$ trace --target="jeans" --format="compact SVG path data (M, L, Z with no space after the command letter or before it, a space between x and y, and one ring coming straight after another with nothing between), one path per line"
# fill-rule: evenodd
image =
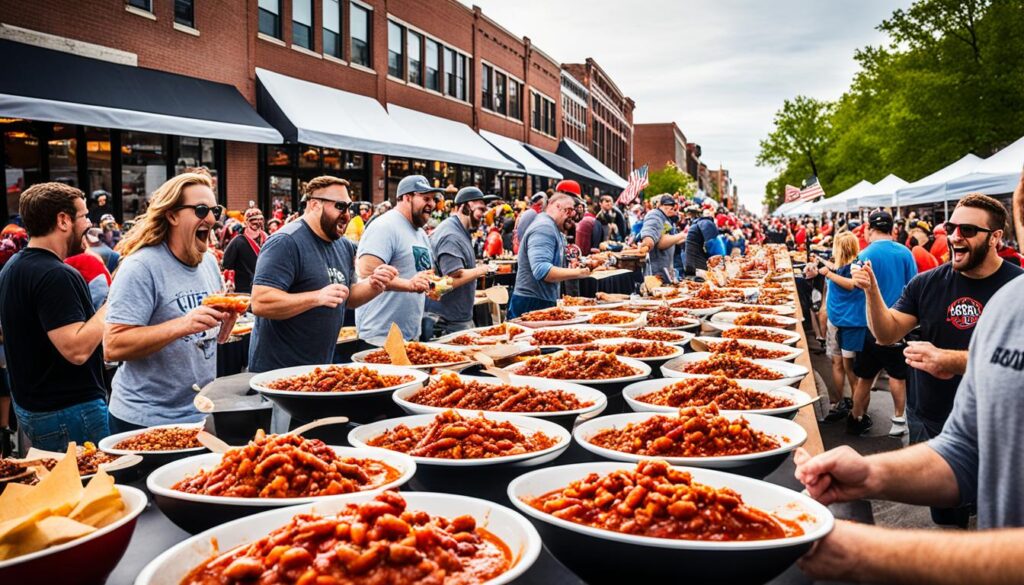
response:
M101 398L53 411L43 412L34 412L23 409L14 404L14 409L22 430L29 439L32 447L55 452L64 452L69 442L73 441L80 445L87 441L97 443L109 434L107 405Z
M464 331L475 327L475 322L471 319L464 321L448 321L443 317L435 313L425 313L422 320L421 335L421 341L429 341L434 338L435 331L439 337L460 331Z
M555 301L549 301L537 298L518 295L513 293L509 301L507 317L509 319L515 318L527 312L555 307L558 303Z
M108 421L110 432L110 434L119 434L125 432L142 429L146 427L125 421L116 417L112 414L108 414Z
M926 442L940 433L944 425L921 417L908 407L906 411L910 444ZM968 505L954 508L930 508L931 516L934 524L964 528L968 527L972 507Z

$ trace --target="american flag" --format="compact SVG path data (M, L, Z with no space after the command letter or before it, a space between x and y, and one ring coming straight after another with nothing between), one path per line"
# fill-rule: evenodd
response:
M800 197L800 188L787 184L785 187L785 193L784 202L789 203L798 200Z
M618 199L619 205L627 206L631 204L648 184L648 165L644 164L641 168L633 170L629 175L627 187L623 190Z
M810 201L826 195L817 178L818 177L811 177L806 183L804 188L799 191L799 200L804 201Z

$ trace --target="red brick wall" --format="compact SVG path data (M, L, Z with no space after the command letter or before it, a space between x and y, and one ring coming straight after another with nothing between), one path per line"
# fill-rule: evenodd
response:
M226 145L226 154L227 204L229 209L245 209L250 200L258 201L258 157L257 152L258 146L257 144L228 141Z
M686 167L686 160L676 160L676 155L674 125L670 123L661 123L659 124L635 124L634 129L634 166L639 167L647 163L651 172L662 169L668 161L673 161L685 171Z

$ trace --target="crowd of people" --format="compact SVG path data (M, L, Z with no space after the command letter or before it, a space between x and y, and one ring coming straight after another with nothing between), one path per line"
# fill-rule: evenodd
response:
M587 197L575 181L566 180L525 200L509 200L474 187L444 189L415 174L399 181L393 205L352 201L345 179L320 176L303 185L301 212L272 209L270 222L256 205L228 214L217 201L212 176L202 168L174 176L152 193L146 212L129 225L117 226L101 193L90 208L82 191L61 183L39 183L22 192L18 219L0 231L0 315L6 364L0 410L4 442L9 450L11 409L31 445L58 452L70 441L96 441L110 434L159 424L200 421L192 389L216 378L217 345L228 340L238 315L202 304L205 297L228 289L251 294L252 329L248 365L250 372L331 362L346 310L352 308L360 340L381 346L394 323L409 341L472 328L476 285L492 268L486 259L514 255L519 260L507 316L555 306L564 285L592 274L582 258L598 251L634 248L647 256L646 273L668 282L701 275L711 258L765 242L786 244L805 261L803 296L808 319L832 365L831 408L824 421L845 421L847 432L861 435L874 425L867 411L875 380L884 369L894 405L889 435L909 434L911 447L865 458L846 446L814 457L800 450L796 473L813 497L827 503L869 497L930 505L936 523L964 527L975 512L979 529L1024 527L1024 506L1017 496L1023 477L1016 462L1024 447L1016 424L1024 414L1019 374L1024 368L1019 297L1024 291L1020 254L1008 243L1015 220L998 200L977 193L961 199L947 220L934 227L929 218L896 218L886 210L871 212L863 223L843 218L781 220L728 209L709 198L662 194L627 203L607 194ZM1024 531L910 535L841 522L801 563L811 575L861 580L941 581L951 571L992 576L1019 575L1017 555L1001 555L1022 543ZM1024 204L1024 177L1014 200Z

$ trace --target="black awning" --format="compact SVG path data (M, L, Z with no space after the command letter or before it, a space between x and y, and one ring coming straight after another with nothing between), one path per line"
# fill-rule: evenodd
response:
M283 137L261 117L234 86L155 70L113 63L0 39L0 115L27 119L178 135L263 143L281 143Z
M570 160L557 154L524 143L525 147L548 165L562 173L565 178L596 186L603 190L610 191L619 191L620 189L610 184L602 177Z

